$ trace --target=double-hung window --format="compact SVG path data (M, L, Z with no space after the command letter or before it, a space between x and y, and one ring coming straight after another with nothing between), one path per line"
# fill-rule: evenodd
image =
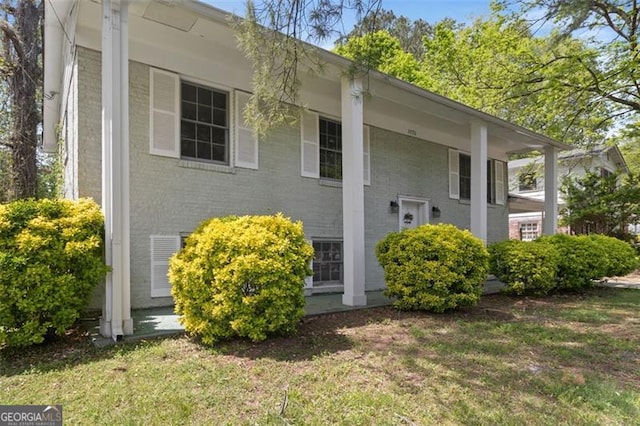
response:
M471 156L453 149L449 151L449 188L450 198L465 200L471 200L471 183L472 179L471 172ZM490 159L487 162L487 202L490 204L497 204L504 205L505 201L504 178L504 162L496 160Z
M313 261L313 285L339 284L343 284L343 246L342 241L334 240L314 240L313 243L315 254Z
M320 117L319 124L320 176L322 178L337 180L342 180L342 127L340 123Z
M342 160L343 152L342 125L339 121L323 117L313 111L303 114L301 125L301 176L323 180L341 181L343 177ZM364 125L362 131L363 167L363 181L364 185L370 185L370 128Z
M181 157L225 164L229 164L229 108L228 93L216 90L182 80L181 87Z
M150 154L190 161L180 163L186 166L193 165L193 160L206 163L214 163L207 169L225 171L229 167L258 169L258 141L249 124L244 122L243 111L250 97L249 93L238 90L215 88L182 79L178 74L150 67L150 88L149 92L150 108Z

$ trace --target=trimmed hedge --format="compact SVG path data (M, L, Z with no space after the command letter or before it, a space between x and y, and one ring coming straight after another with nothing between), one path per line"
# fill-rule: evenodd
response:
M0 302L0 346L25 346L42 342L49 331L60 334L73 325L86 305L94 288L105 276L107 269L103 261L103 218L99 206L89 198L77 201L44 199L40 200L21 200L0 206Z
M605 249L596 243L593 239L586 235L576 235L557 234L552 236L544 236L534 241L533 244L550 243L554 246L559 255L557 276L556 283L557 290L579 290L585 288L589 288L594 286L594 280L599 280L606 276L608 264L606 257Z
M477 303L482 293L488 270L489 255L481 240L475 237L468 231L459 229L452 225L446 224L428 225L389 234L376 247L377 258L384 271L387 288L384 294L395 299L394 306L399 309L408 310L426 310L441 312L459 307L473 305Z
M254 341L262 341L269 335L293 333L304 314L304 278L312 274L309 264L313 256L313 249L305 239L301 222L294 223L279 214L275 216L254 216L215 218L203 222L194 233L187 238L186 246L170 259L169 275L176 311L180 316L180 320L190 334L200 337L204 343L211 344L221 339L237 336L248 337Z
M545 295L555 288L559 258L558 253L552 243L547 241L535 243L516 240L509 240L494 244L489 247L490 259L490 272L506 285L504 292L519 295L526 294Z
M603 277L624 276L634 271L640 266L638 260L637 253L633 246L626 242L616 238L603 235L593 234L588 237L603 250L604 257L603 261L606 263Z

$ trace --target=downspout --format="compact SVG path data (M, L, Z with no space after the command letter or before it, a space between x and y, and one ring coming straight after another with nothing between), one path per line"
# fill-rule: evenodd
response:
M113 262L112 249L112 196L111 155L112 133L112 85L110 64L112 64L112 13L111 0L102 0L102 45L101 62L102 104L102 208L105 219L105 263L110 268L105 279L105 296L103 306L103 311L100 326L101 334L106 337L112 337L112 317L113 309L112 292L114 271L112 269Z

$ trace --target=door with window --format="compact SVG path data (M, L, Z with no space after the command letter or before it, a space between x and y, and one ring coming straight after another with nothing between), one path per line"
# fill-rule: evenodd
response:
M414 228L426 223L429 223L429 201L426 199L417 198L399 197L399 230L410 228Z

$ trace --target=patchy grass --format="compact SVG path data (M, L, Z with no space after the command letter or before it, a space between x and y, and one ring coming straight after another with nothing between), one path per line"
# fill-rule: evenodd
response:
M640 290L596 289L585 295L517 299L503 296L485 296L479 306L451 314L404 313L382 308L306 318L297 336L270 340L259 344L238 340L207 348L185 337L150 341L101 349L91 347L84 336L76 334L53 344L20 351L2 350L0 381L3 404L62 404L67 424L347 424L351 425L452 424L637 424L640 414Z

